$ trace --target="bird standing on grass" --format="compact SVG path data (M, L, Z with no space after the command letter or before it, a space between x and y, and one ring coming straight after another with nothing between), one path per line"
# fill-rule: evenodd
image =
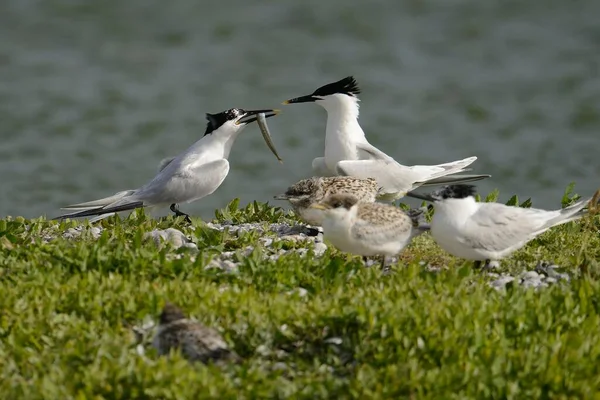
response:
M153 341L153 345L157 350L159 355L167 355L173 350L180 350L183 356L190 361L199 361L204 363L213 362L239 362L240 358L235 352L229 349L227 344L218 332L199 323L186 318L183 312L178 307L168 302L164 307L161 314L158 329Z
M418 214L410 216L400 208L390 205L379 203L359 203L356 197L346 194L337 194L328 197L320 203L313 204L312 207L326 212L322 223L325 238L341 251L366 257L371 256L381 256L381 265L385 268L385 257L397 255L411 242L412 238L428 230L428 226L418 224Z
M98 200L68 206L62 209L76 211L63 215L55 219L76 218L94 216L91 222L104 218L118 212L132 210L138 208L168 206L176 216L183 216L190 222L189 216L179 210L178 204L192 202L211 194L223 183L229 172L228 158L234 142L246 125L257 120L259 114L264 113L267 118L277 114L279 110L259 110L247 111L236 107L217 114L205 114L208 122L204 136L185 151L174 158L162 161L158 174L150 182L138 189L119 192L112 196Z
M431 233L435 241L447 252L457 257L475 261L476 268L480 266L483 260L487 265L492 261L497 261L508 256L542 233L555 226L579 219L586 214L584 210L591 198L579 201L572 205L563 209L550 211L532 208L524 208L496 203L475 202L475 185L449 185L426 195L412 193L410 196L433 202L435 211L431 224Z

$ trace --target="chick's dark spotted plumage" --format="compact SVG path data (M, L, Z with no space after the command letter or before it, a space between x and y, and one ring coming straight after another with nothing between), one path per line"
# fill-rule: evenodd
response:
M166 355L175 350L179 350L185 358L191 361L199 361L204 363L213 362L237 362L240 360L238 355L233 351L229 349L227 344L218 332L199 323L186 318L184 314L178 307L171 303L167 303L164 308L160 316L160 323L156 334L153 341L153 346L156 348L159 355Z
M371 203L375 201L379 191L379 187L375 179L363 179L345 176L338 176L334 177L313 177L308 179L304 179L289 187L285 193L274 198L289 201L297 215L306 222L313 225L320 225L322 221L322 212L310 208L313 204L318 203L330 195L341 194L348 194L354 196L361 202Z

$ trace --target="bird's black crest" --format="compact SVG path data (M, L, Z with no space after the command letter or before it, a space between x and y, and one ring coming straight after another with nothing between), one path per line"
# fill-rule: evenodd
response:
M336 82L325 85L317 89L313 94L315 96L324 96L336 94L338 93L353 96L360 94L360 90L356 81L353 76L349 76L345 78Z
M165 324L187 318L181 309L175 305L171 303L166 303L160 315L160 324Z
M452 198L459 199L466 198L470 196L474 196L476 193L476 187L473 185L449 185L442 188L437 192L435 197L442 199L447 199Z
M225 122L236 119L245 113L245 111L237 108L233 108L220 113L215 114L211 114L207 113L206 118L208 122L207 127L205 132L205 136L212 133L215 130L221 127Z

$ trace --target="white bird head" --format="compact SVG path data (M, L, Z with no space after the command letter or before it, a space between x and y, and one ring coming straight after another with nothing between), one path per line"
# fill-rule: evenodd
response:
M338 218L342 218L348 213L359 203L359 199L352 195L346 194L335 194L327 197L322 202L311 205L311 208L322 210L330 216Z
M205 135L223 135L227 136L241 131L248 124L257 120L257 114L264 113L266 118L272 117L278 114L279 110L270 109L260 110L245 110L238 108L233 108L216 114L206 114L207 124Z
M345 106L357 108L359 99L360 90L354 77L348 75L348 77L332 83L323 86L315 90L312 94L287 100L282 104L291 104L313 102L322 106L328 111Z

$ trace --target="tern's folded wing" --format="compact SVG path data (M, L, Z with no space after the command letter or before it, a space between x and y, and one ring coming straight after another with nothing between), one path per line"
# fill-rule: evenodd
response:
M181 171L177 171L173 174L169 175L159 173L154 180L142 188L136 193L136 197L143 200L146 205L154 205L191 202L211 194L220 186L226 177L229 171L229 162L225 159L219 159L211 162L195 165Z
M379 160L394 161L394 159L383 152L369 143L365 141L366 142L360 142L355 146L359 152L359 159L368 159Z
M489 251L501 251L518 247L524 242L529 241L549 228L548 222L560 214L560 211L548 211L528 208L512 207L497 203L485 203L467 222L462 233L458 238L463 242L476 249L481 249Z

